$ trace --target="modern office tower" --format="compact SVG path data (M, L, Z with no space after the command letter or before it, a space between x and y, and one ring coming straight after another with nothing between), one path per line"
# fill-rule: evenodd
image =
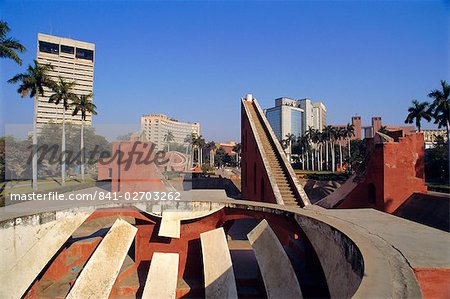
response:
M193 134L200 135L200 123L194 123L182 122L162 114L150 114L148 115L143 115L141 118L141 134L144 136L146 140L150 141L156 144L158 150L163 150L168 142L165 141L165 137L170 131L174 138L173 143L185 144L185 140L187 136Z
M302 117L304 110L299 107L297 101L287 98L280 98L275 100L275 107L266 109L265 113L268 120L276 136L280 140L285 139L287 134L292 134L296 136L302 135L303 129L303 122Z
M94 67L95 44L38 33L37 60L39 64L51 64L54 69L49 74L52 79L57 80L59 76L63 78L68 82L75 81L76 85L73 92L79 95L93 93ZM39 128L46 123L61 123L63 118L63 106L61 102L59 105L48 103L49 96L53 93L47 88L45 88L44 96L38 96L37 123ZM66 121L75 124L81 124L81 113L72 117L73 108L69 108L66 112ZM91 125L92 120L91 113L87 113L85 124Z
M304 135L310 126L321 131L326 124L326 108L324 104L320 102L313 102L309 99L302 99L298 100L287 98L279 98L275 100L275 107L270 108L265 110L266 115L278 139L281 140L285 138L287 134L293 134L296 136Z

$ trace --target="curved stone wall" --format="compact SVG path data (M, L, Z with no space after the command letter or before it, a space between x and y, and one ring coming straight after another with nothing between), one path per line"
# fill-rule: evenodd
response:
M143 211L158 213L167 209L180 208L213 211L222 206L228 209L248 214L272 214L293 219L298 223L316 252L324 273L331 297L336 298L345 298L356 297L360 298L413 297L421 297L421 293L413 273L404 257L388 243L379 237L352 224L336 217L326 210L316 207L302 209L272 204L246 201L226 200L218 202L198 201L192 202L156 202L138 203L120 202L87 206L57 211L40 213L17 217L0 222L0 228L1 252L6 253L17 245L24 246L19 254L10 254L8 264L2 264L0 271L9 276L9 270L26 251L25 247L31 248L40 238L41 234L60 219L82 214L90 213L98 208L115 207L126 207L133 206ZM24 243L18 243L25 235L28 241ZM11 278L20 280L21 276Z

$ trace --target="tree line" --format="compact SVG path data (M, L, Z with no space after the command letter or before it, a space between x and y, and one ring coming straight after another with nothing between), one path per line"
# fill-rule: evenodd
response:
M348 161L344 161L342 148L344 143L347 143L348 157L351 157L351 140L355 133L354 126L349 123L344 127L338 127L327 125L321 131L310 126L304 135L296 136L292 134L287 134L285 139L281 141L282 147L287 150L289 158L292 159L292 154L296 155L295 158L300 164L302 170L323 171L330 171L335 172L337 168L337 162L339 162L339 166L342 171L343 163Z

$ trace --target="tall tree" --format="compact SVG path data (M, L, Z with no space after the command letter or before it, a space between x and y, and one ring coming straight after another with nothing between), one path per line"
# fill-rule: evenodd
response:
M26 72L19 74L7 81L14 84L20 82L20 85L17 91L21 96L22 98L29 95L30 99L34 97L34 106L33 129L32 163L32 184L33 190L37 191L37 119L37 115L38 97L44 95L44 87L53 88L55 83L48 74L48 72L54 69L50 64L40 64L34 59L34 66L29 65Z
M217 148L216 145L217 144L213 141L211 141L206 144L206 147L209 151L209 161L211 166L214 166L214 153Z
M341 128L337 129L337 136L339 144L339 157L340 167L340 171L342 171L343 164L342 151L342 142L346 136L346 129L344 128Z
M192 166L194 162L194 150L196 143L197 138L197 134L193 133L189 134L187 134L184 140L185 143L187 144L186 149L186 155L187 157L189 152L189 156L187 165L189 165L186 171L188 171Z
M61 154L61 184L63 185L65 184L66 168L66 153L65 130L66 116L66 112L72 102L76 101L77 95L73 93L73 89L76 84L75 80L70 82L66 81L61 77L59 77L57 83L52 87L53 93L49 98L49 103L54 103L56 106L62 103L63 107L62 137Z
M175 138L172 132L170 131L168 131L164 136L164 141L166 142L168 150L169 153L170 150L170 142L172 142L176 139Z
M409 113L407 117L404 122L408 124L412 124L415 120L415 124L418 129L419 133L421 130L421 123L422 119L424 119L428 121L432 120L429 111L429 103L427 102L420 102L415 99L413 100L412 101L412 106L407 109Z
M240 157L241 151L241 143L237 143L233 148L232 151L236 153L236 161L239 168Z
M332 128L332 126L330 125L323 127L323 137L325 144L325 157L326 161L325 166L326 164L325 170L327 171L330 169L329 164L329 149L330 135Z
M298 144L301 152L302 170L306 170L307 165L305 165L305 162L307 162L307 158L305 161L305 154L307 154L308 148L308 140L306 136L298 136L297 141Z
M292 142L295 141L295 135L291 133L287 133L285 137L286 137L286 143L288 150L289 148L288 155L288 160L291 161L292 149Z
M348 155L349 159L348 164L349 171L351 171L351 140L354 135L355 137L355 132L354 125L349 123L348 123L345 129L345 137L347 138L348 142Z
M200 162L200 166L204 165L203 164L203 148L205 147L206 143L205 139L200 135L197 140L197 143L199 151Z
M6 58L10 59L14 61L20 65L22 65L22 60L19 56L17 52L22 53L26 50L24 46L18 41L13 38L5 36L10 31L10 27L8 25L6 21L0 20L0 58Z
M430 92L428 96L433 99L433 103L431 105L430 109L430 113L434 119L434 123L438 124L438 128L445 127L447 131L447 135L448 153L450 156L450 135L449 131L450 117L449 109L450 93L450 85L448 85L446 81L442 80L440 81L442 90L435 89Z
M331 168L334 173L336 170L335 150L335 143L338 138L337 133L337 131L335 127L331 126L330 131L330 138L331 156Z
M83 182L85 178L85 158L84 135L84 121L85 123L87 113L91 113L93 115L97 115L96 106L92 101L93 95L94 94L90 93L85 95L81 95L80 97L76 97L70 105L74 108L72 115L74 116L81 112L81 121L82 119L81 132L80 148L81 156L81 173Z

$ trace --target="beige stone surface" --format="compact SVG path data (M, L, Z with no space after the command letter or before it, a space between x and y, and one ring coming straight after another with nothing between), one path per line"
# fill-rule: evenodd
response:
M102 298L107 299L129 249L137 232L137 228L133 226L121 219L117 219L116 221L89 260L80 274L70 292L66 298L70 299L89 298Z
M1 287L0 290L0 298L4 299L9 298L21 298L34 280L47 264L50 260L78 227L79 227L91 213L77 213L59 220L41 236L37 230L33 239L34 243L29 248L16 262L8 271L1 271L0 276Z
M206 298L215 298L219 299L226 298L237 298L237 293L235 280L230 253L228 247L226 237L223 228L219 228L217 229L200 234L205 282L205 294Z
M178 208L171 208L167 209L162 212L162 216L160 228L158 232L159 236L174 238L180 238L181 221L186 220L190 220L206 216L216 212L224 207L219 205L219 206L214 207L194 206L188 207Z
M264 282L267 295L268 298L303 298L299 283L291 263L285 251L274 232L270 227L267 221L264 219L247 235L256 257Z
M157 298L160 299L172 299L176 298L176 293L178 277L179 254L175 253L165 253L155 252L152 258L143 293L142 298L147 299Z

